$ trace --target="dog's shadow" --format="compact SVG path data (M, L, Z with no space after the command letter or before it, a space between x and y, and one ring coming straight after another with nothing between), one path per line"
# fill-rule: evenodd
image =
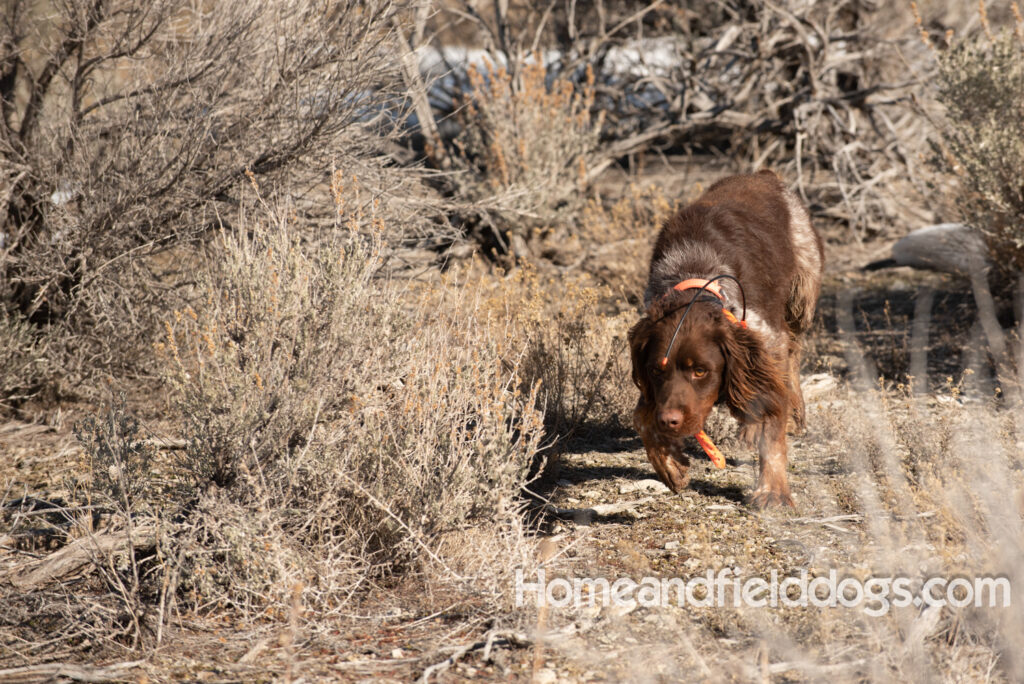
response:
M744 490L741 486L733 484L719 484L706 480L695 478L691 478L689 489L704 497L721 498L743 506L746 502Z
M645 460L636 466L575 464L570 461L561 463L557 479L579 485L589 482L608 482L616 480L638 481L658 479ZM746 500L743 487L735 484L719 484L707 479L702 478L703 467L695 464L695 460L704 456L691 453L691 480L688 488L678 494L684 497L688 491L704 497L723 499L741 505L745 504ZM728 459L729 466L737 466L736 460Z

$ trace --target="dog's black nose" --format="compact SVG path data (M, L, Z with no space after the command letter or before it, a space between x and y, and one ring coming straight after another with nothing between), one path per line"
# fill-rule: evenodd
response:
M677 409L666 409L658 413L658 421L661 428L667 430L677 430L681 427L683 420L683 413Z

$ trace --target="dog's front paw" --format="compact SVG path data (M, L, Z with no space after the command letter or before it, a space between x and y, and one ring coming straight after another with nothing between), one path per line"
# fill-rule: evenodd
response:
M752 493L748 499L748 503L753 507L759 509L764 509L770 507L786 506L795 508L795 504L792 497L788 491L782 491L759 488Z
M689 484L689 463L687 457L678 458L673 455L669 449L663 447L659 448L648 448L647 453L649 460L659 478L673 493L677 493L687 488Z
M663 474L658 473L663 482L674 493L678 493L688 487L690 479L688 466L681 466L671 458L666 461L666 467Z

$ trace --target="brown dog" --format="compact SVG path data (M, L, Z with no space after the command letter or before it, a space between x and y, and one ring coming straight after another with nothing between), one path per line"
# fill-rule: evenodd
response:
M634 381L642 393L633 417L651 462L660 479L675 492L687 486L689 461L682 448L685 438L700 432L714 404L724 402L741 425L743 438L758 449L760 474L750 502L759 507L771 504L793 504L786 476L787 455L786 426L791 416L800 430L806 421L800 384L801 338L812 322L820 287L824 255L822 240L810 224L808 211L770 170L756 174L729 177L715 183L700 198L664 224L655 242L645 298L646 314L629 332Z

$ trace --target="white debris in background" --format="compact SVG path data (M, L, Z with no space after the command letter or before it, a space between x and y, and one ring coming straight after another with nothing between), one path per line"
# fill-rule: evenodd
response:
M633 78L666 77L682 65L681 54L684 44L677 36L626 41L623 45L611 46L604 55L600 65L599 77L616 78L628 76ZM417 51L421 73L428 78L437 78L445 76L453 71L463 72L471 65L482 72L488 71L488 64L498 68L507 67L508 59L504 53L462 46L446 46L439 49L432 46L422 46ZM546 50L541 53L544 65L549 68L563 62L563 53L558 50ZM524 61L528 64L534 61L533 56L527 56ZM578 54L568 54L570 60L578 58Z
M901 266L932 269L955 274L968 275L976 262L986 269L991 266L986 245L980 234L963 223L944 223L922 227L914 231L897 241L892 248L892 258Z
M76 189L67 181L62 181L51 195L50 200L53 205L59 207L64 205L73 200L78 193Z
M676 37L662 37L658 38L628 41L621 46L613 46L606 53L603 62L603 76L616 77L630 76L635 78L666 77L682 65L681 52L684 44Z

